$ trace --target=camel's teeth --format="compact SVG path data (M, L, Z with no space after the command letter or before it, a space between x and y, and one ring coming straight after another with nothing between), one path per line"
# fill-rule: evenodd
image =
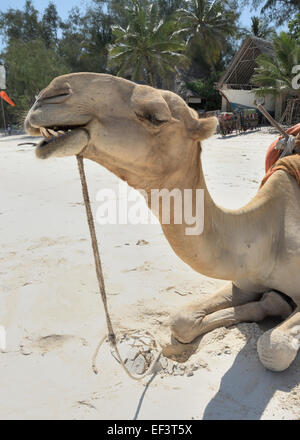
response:
M40 131L43 137L49 138L50 136L46 129L44 127L40 127Z
M62 130L61 130L57 132L61 135L64 135L66 133Z
M48 132L52 135L56 137L58 137L58 133L55 131L51 129L48 129Z

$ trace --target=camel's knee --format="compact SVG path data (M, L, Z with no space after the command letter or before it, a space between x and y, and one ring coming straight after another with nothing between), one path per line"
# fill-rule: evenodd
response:
M283 371L289 367L296 357L298 350L300 346L300 326L297 326L299 329L295 328L288 332L286 332L276 328L268 331L259 338L257 345L258 354L261 362L268 369L274 371Z
M259 304L260 304L266 316L279 316L283 319L286 319L293 311L292 306L285 300L281 294L273 291L264 294Z
M170 323L172 335L180 342L185 343L189 343L193 341L198 335L198 329L204 315L205 314L200 314L194 313L188 308L180 311L173 315L171 319L171 323Z

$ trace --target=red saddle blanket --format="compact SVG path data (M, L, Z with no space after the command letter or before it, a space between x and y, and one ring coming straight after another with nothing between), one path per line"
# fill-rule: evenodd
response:
M280 150L275 150L275 147L279 139L282 139L282 135L281 137L275 140L270 146L267 152L265 162L265 169L266 173L263 179L260 187L262 187L271 175L278 170L283 170L295 177L300 186L300 153L295 154L279 159L281 152ZM300 133L300 123L285 131L288 134L296 136Z

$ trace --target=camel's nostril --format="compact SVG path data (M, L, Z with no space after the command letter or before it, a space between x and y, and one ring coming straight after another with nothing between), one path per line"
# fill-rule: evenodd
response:
M48 93L42 94L39 99L38 97L37 103L39 106L45 104L58 104L62 103L68 99L72 94L71 88L67 90L63 91L58 91L47 94Z

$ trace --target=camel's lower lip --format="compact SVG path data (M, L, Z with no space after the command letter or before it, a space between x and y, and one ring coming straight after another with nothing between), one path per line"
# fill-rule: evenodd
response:
M48 138L43 139L36 147L36 155L38 158L45 159L51 157L61 157L75 155L80 153L87 145L89 141L89 134L88 130L84 127L78 127L71 129L64 134L54 135Z
M69 136L77 129L85 129L85 126L81 126L77 125L79 126L62 126L44 127L40 127L40 131L44 138L39 144L39 147L42 147L48 145L53 142L57 142L58 140L62 140Z
M58 136L57 137L53 136L50 138L44 138L37 146L37 147L42 148L46 146L49 146L49 144L61 142L63 142L66 138L72 134L72 131L62 134Z

